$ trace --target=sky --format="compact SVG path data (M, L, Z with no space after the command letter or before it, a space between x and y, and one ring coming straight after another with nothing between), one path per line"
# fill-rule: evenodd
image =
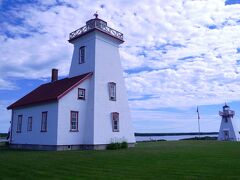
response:
M201 131L207 132L219 130L221 119L218 113L226 101L236 113L234 118L240 126L240 0L130 0L116 0L112 1L106 0L28 0L0 0L0 128L0 132L7 132L10 125L11 113L6 107L40 85L49 82L52 68L58 68L61 78L67 77L69 70L74 46L68 43L69 33L85 25L86 21L92 18L97 10L100 18L107 21L109 26L123 33L125 42L119 49L122 63L133 124L135 132L198 132L196 107L199 106Z

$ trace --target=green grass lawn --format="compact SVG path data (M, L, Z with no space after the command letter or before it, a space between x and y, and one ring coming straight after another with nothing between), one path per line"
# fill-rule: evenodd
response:
M10 150L5 147L0 145L0 179L240 179L240 143L232 142L204 141L176 141L168 142L164 141L162 142L137 143L136 148L117 150L95 151L66 151L62 152L30 151L26 151Z

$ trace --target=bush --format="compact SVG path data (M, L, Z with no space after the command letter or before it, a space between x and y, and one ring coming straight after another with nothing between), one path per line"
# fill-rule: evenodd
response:
M128 143L125 141L124 140L121 144L121 148L125 149L128 148Z
M128 143L125 141L124 141L120 143L118 142L113 143L115 142L113 142L107 145L106 149L111 150L124 149L128 148Z
M111 150L119 149L118 148L119 144L118 146L119 143L115 143L111 142L113 143L108 144L106 148L106 149Z

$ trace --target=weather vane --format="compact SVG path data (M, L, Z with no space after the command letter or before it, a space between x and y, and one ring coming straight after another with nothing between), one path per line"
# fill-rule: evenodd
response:
M97 20L98 17L98 11L96 11L94 15Z

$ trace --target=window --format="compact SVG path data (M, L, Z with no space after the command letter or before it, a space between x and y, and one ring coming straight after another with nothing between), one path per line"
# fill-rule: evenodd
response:
M116 83L112 82L110 82L108 83L109 87L109 99L113 101L116 101Z
M226 116L225 118L225 123L227 123L228 122L228 118Z
M32 117L28 117L28 120L27 131L32 131Z
M71 111L70 120L70 131L78 131L78 111Z
M41 127L41 132L46 132L47 130L47 112L42 112L42 116Z
M113 112L112 115L112 131L115 132L119 132L119 113L115 112Z
M79 48L79 64L85 63L85 46L83 46Z
M23 116L22 115L18 115L17 128L17 133L21 133L22 125L22 118Z
M85 99L85 89L79 88L78 89L78 99L86 100Z

